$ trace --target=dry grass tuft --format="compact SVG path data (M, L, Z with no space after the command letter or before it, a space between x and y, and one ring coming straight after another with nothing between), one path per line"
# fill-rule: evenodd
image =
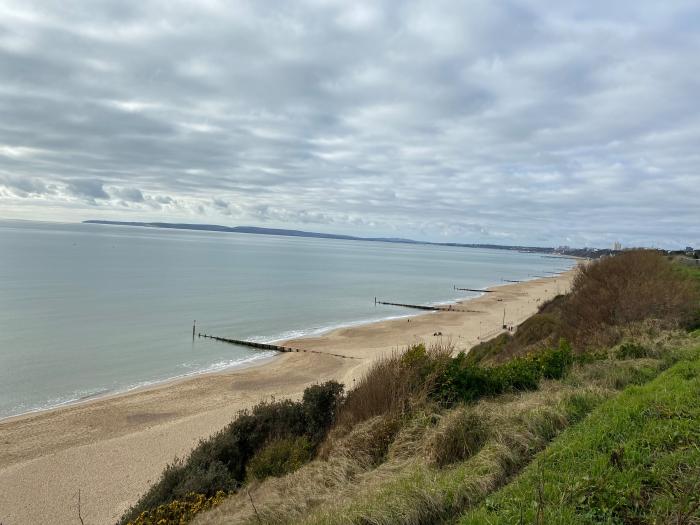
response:
M443 417L429 444L428 456L433 464L439 467L443 467L450 464L467 459L479 451L486 441L489 435L489 429L484 419L478 416L470 407L462 406Z
M404 352L394 352L389 356L379 359L373 364L354 389L348 393L347 398L338 416L338 427L345 430L357 423L378 415L389 414L401 415L411 413L416 406L424 402L436 376L441 367L446 364L454 350L452 343L434 344L428 350L422 344L411 347Z

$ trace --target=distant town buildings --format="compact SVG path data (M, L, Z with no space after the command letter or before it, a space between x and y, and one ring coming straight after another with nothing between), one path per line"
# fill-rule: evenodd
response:
M613 249L615 251L620 251L622 250L622 246L620 242L618 241L617 240L614 244Z
M686 264L688 264L700 266L700 249L695 249L691 246L687 246L682 250L668 250L666 253L671 256L675 256L678 257L678 260Z

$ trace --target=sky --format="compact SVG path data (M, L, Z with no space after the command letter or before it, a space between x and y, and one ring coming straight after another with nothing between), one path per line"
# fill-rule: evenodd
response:
M88 219L185 222L293 228L368 236L393 236L435 241L609 247L613 245L674 247L700 244L700 5L699 1L492 1L300 1L280 2L108 0L72 1L0 0L0 217L73 222Z

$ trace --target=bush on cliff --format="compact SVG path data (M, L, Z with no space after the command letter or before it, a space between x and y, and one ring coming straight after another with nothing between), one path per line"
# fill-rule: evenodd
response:
M215 496L219 491L230 492L236 490L246 478L247 467L256 454L270 444L277 442L277 449L272 448L267 454L257 457L255 464L256 477L267 472L272 474L301 464L302 459L308 459L335 420L337 410L343 398L343 386L335 381L330 381L323 384L307 387L301 402L288 400L260 403L250 411L241 411L235 420L222 430L199 444L185 460L177 459L165 469L160 479L122 518L121 523L127 523L146 511L174 501L186 499L188 495L194 493L208 497ZM308 444L309 452L306 456L298 454L292 459L281 459L279 455L292 449L279 449L279 443L303 437ZM273 464L264 465L266 460Z
M557 347L513 359L501 365L490 367L480 366L469 361L466 354L461 353L449 362L437 380L432 394L434 398L448 404L460 401L467 402L474 401L482 397L512 391L535 390L541 378L552 379L560 379L566 374L573 362L572 348L563 338Z
M573 283L571 292L561 309L565 336L575 342L584 341L588 344L614 344L617 334L611 327L618 327L649 319L661 321L668 327L691 326L696 320L700 298L699 288L690 275L682 272L658 252L650 250L633 250L611 257L606 257L580 267Z

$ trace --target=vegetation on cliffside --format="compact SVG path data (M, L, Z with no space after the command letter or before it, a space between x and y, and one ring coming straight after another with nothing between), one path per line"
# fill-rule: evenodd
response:
M426 348L420 344L375 362L354 389L345 394L341 385L332 382L308 388L301 402L283 401L265 403L241 414L225 430L203 442L187 458L168 467L162 477L122 519L122 523L161 523L158 513L182 506L188 510L164 523L232 523L431 523L462 520L466 523L519 523L560 523L645 523L677 515L700 519L693 485L686 486L685 474L696 475L699 417L691 396L697 396L700 341L696 328L700 303L700 282L690 270L679 271L657 253L638 251L603 259L581 267L570 294L551 300L512 335L504 334L463 354L448 345ZM190 512L187 501L201 502L197 512ZM610 433L619 437L620 448L607 438Z

